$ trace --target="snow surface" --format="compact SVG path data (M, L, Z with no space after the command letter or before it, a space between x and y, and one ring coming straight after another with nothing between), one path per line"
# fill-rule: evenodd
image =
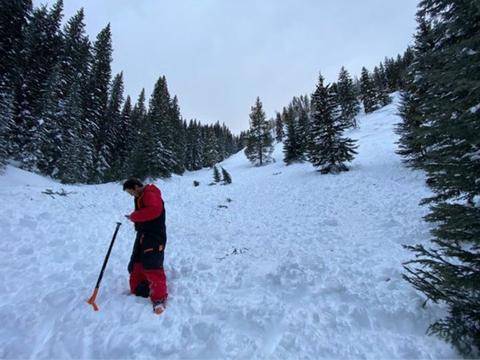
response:
M0 250L0 357L5 358L327 358L450 358L459 356L451 347L437 338L425 335L428 325L445 310L429 302L423 309L424 298L402 279L402 262L413 257L401 245L428 241L429 225L421 220L427 209L417 206L420 199L430 194L422 172L407 170L395 153L397 136L393 132L399 98L396 94L394 103L369 115L359 117L360 129L350 131L348 135L359 140L359 154L353 162L351 171L337 175L320 175L310 164L283 165L281 143L275 150L276 163L260 168L252 167L241 152L221 164L232 174L234 184L227 186L208 186L213 174L207 169L157 182L166 200L168 239L165 262L170 296L167 312L160 316L153 315L149 300L128 295L128 274L126 270L134 238L134 229L122 217L133 208L132 199L115 183L98 186L64 186L51 180L10 167L0 179L0 228L4 245ZM97 300L101 311L95 312L85 302L92 292L115 225L118 220L123 221ZM47 188L72 192L67 196L41 194ZM193 180L201 181L199 188L192 185Z

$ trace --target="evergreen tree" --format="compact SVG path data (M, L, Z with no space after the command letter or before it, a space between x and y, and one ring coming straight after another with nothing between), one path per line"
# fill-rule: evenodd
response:
M271 161L271 155L273 151L273 139L267 122L265 116L260 99L257 97L255 105L251 108L249 133L247 139L247 146L245 150L245 153L247 157L253 164L261 166Z
M10 130L10 126L13 126L13 96L8 88L4 84L0 84L0 173L3 168L9 155L9 144L8 137Z
M281 142L283 140L284 134L284 125L282 119L281 114L277 112L276 114L275 123L275 138L277 142Z
M165 142L172 144L171 109L171 102L166 83L165 77L160 77L155 85L149 104L149 108L147 118L145 131L142 138L145 139L147 146L145 150L145 156L147 156L147 175L154 178L163 177L169 177L176 166L178 166L178 161L175 157L175 153L164 145Z
M220 161L220 157L219 152L217 139L213 127L209 126L204 129L204 138L203 161L203 167L211 167L215 164Z
M426 148L423 144L424 142L423 137L429 133L424 130L423 125L426 121L420 108L422 99L424 99L429 87L425 77L422 75L429 67L425 57L434 47L431 37L431 30L427 21L421 17L417 17L418 25L415 37L415 44L413 50L415 58L415 62L411 64L409 70L404 77L404 90L401 94L402 101L399 111L402 118L402 122L396 125L396 133L400 136L398 141L399 147L397 153L401 155L406 165L415 168L422 168L422 164L426 161Z
M308 141L310 130L310 102L307 96L301 96L298 98L294 97L291 103L294 119L294 123L296 127L298 150L299 157L298 160L301 161L305 160L305 156L307 151L308 145Z
M200 170L203 166L203 152L204 146L201 128L197 121L190 120L187 130L187 137L186 166L188 170Z
M149 117L154 124L156 137L161 144L161 148L163 152L163 157L169 157L162 160L162 163L172 165L168 168L161 171L164 174L173 172L179 170L181 166L175 152L175 136L177 129L176 119L173 119L172 112L172 101L169 93L165 76L161 76L156 82L149 106Z
M102 182L109 167L109 156L107 144L113 127L111 121L108 117L112 54L112 45L110 23L107 27L100 31L93 46L93 57L91 73L89 81L89 96L86 102L86 118L88 129L93 135L94 149L94 166L91 170L90 181L97 183Z
M20 81L21 71L21 66L23 58L22 53L25 47L25 29L28 25L29 20L32 12L32 0L12 0L10 1L0 1L0 82L2 85L2 92L6 90L11 94L18 85Z
M291 164L295 162L302 162L304 153L301 150L298 127L294 113L291 103L288 109L284 107L282 114L282 118L285 125L285 136L283 152L284 154L284 161L287 165Z
M59 99L59 108L58 119L62 119L62 143L60 147L60 163L58 176L63 182L70 183L79 182L83 183L87 182L94 165L94 155L96 151L94 147L94 138L96 130L92 125L87 106L91 100L90 93L90 67L92 60L91 46L85 30L83 9L80 9L74 16L67 21L63 31L63 50L60 56L60 81L58 85Z
M340 109L340 113L339 117L341 122L347 127L357 127L356 116L358 115L360 108L353 82L347 70L343 67L342 67L339 74L337 85L337 99Z
M119 169L114 167L114 163L118 164L122 162L123 150L124 141L122 132L120 131L128 129L128 124L123 124L122 110L124 86L123 81L123 72L115 76L113 80L109 95L106 118L109 122L104 124L102 133L103 141L100 150L102 159L105 159L109 169L104 172L104 180L109 181L115 180L119 174Z
M223 181L224 185L227 185L232 183L232 179L230 174L229 174L227 170L225 170L222 166L222 173Z
M43 89L41 95L41 99L43 104L41 112L38 115L39 122L41 125L39 129L38 135L34 135L30 144L37 144L36 149L38 152L30 167L27 162L23 164L31 168L36 167L41 173L52 176L56 176L58 172L57 162L61 156L61 149L63 140L62 133L63 126L60 108L60 96L59 85L61 82L60 66L58 64L52 72ZM34 155L33 151L28 151L31 155ZM35 140L36 136L38 136L39 140Z
M367 69L364 66L362 69L360 83L360 97L363 103L364 107L365 113L370 113L377 109L377 97L374 85L370 75Z
M58 173L54 175L64 183L84 183L88 181L92 163L92 156L91 152L92 148L91 138L84 136L81 119L82 113L82 103L80 86L80 80L71 85L70 91L65 100L65 105L63 110L62 139L60 151L61 155L58 162Z
M41 114L45 112L43 99L43 95L48 86L57 65L61 44L60 25L63 2L58 0L50 10L44 5L33 11L31 20L25 28L25 34L24 47L20 62L20 78L15 92L14 107L14 117L15 125L11 127L9 137L13 143L12 148L13 156L22 163L23 167L30 170L37 170L37 163L41 156L41 139L42 125Z
M129 177L129 174L123 170L125 170L125 164L128 160L130 148L128 142L130 133L135 131L132 126L131 120L132 112L132 108L130 96L127 96L119 117L118 122L116 126L117 130L113 147L113 160L109 176L111 180L120 179L124 179Z
M354 154L356 154L354 140L342 137L345 127L338 118L334 96L330 91L329 86L324 86L323 82L324 78L320 75L318 84L316 89L312 96L312 112L311 135L308 156L313 165L319 168L320 173L337 173L341 171L347 171L348 169L344 162L353 160Z
M18 153L19 150L11 137L14 132L14 106L15 92L19 87L21 83L21 77L22 51L25 45L24 35L32 10L32 4L31 0L18 0L14 1L1 1L0 4L0 171L11 153Z
M69 19L64 28L63 33L63 50L61 54L61 59L60 63L61 69L61 82L59 85L62 99L66 98L73 86L80 85L80 90L88 90L89 72L89 67L91 60L91 54L90 43L86 34L84 20L84 12L81 8L73 17ZM82 99L87 95L80 92L79 95Z
M144 143L143 139L147 113L145 103L145 91L143 88L130 115L130 128L127 134L125 142L126 151L128 155L126 160L123 165L122 173L127 175L126 177L134 176L139 177L146 177L148 172L142 163L143 159Z
M170 107L170 114L169 120L172 133L170 137L171 145L171 151L173 152L175 160L175 164L172 169L173 173L181 175L185 170L185 131L183 125L183 121L181 117L179 105L177 96L174 96L171 102Z
M377 107L382 107L387 105L392 102L386 90L385 83L386 83L384 74L382 72L379 67L375 66L373 73L373 80L375 91L375 98Z
M217 167L218 166L213 166L213 178L215 183L219 183L221 180L221 176L219 171Z
M429 330L452 343L463 354L476 358L480 353L480 160L480 148L478 137L480 130L480 50L480 14L477 1L424 0L419 3L418 15L428 22L431 29L430 42L435 45L422 55L421 61L425 66L420 73L415 74L414 82L422 88L425 83L429 85L424 93L419 93L419 110L426 121L421 125L428 136L423 136L422 144L427 150L427 161L422 165L427 172L428 182L435 195L422 201L430 205L430 212L425 218L436 226L432 231L431 246L418 245L407 247L415 252L415 259L406 264L406 279L432 301L447 304L448 314L430 326Z

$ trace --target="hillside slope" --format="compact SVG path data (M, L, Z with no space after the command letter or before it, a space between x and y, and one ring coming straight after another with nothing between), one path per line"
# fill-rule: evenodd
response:
M393 125L399 121L394 103L372 114L359 117L360 128L347 134L359 140L359 154L351 165L351 171L337 175L320 175L310 164L283 165L281 143L275 149L276 164L253 169L241 152L221 164L232 174L234 184L227 186L208 186L213 173L206 169L157 183L166 201L168 237L166 263L170 297L167 313L159 317L153 315L148 300L127 295L128 275L126 269L134 239L133 227L123 220L123 214L131 212L132 200L117 183L98 186L64 186L10 166L0 180L0 227L4 245L0 249L0 358L157 358L294 357L327 358L451 358L458 355L446 344L424 334L429 325L443 310L431 304L422 309L423 299L401 277L401 263L413 256L400 245L427 241L429 226L421 220L427 210L418 206L419 200L429 194L422 173L405 169L395 152ZM93 288L115 225L119 220L124 222L113 250L98 298L100 312L96 313L85 303ZM47 188L72 192L66 196L50 196L41 193ZM193 179L201 182L199 188L192 185Z

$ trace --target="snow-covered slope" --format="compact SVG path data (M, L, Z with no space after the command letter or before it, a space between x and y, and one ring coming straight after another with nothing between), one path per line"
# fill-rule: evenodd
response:
M0 228L3 243L0 254L0 358L252 358L449 358L458 356L450 347L436 338L425 335L426 328L443 310L429 303L422 309L423 299L401 277L401 263L412 256L400 246L428 240L428 227L421 219L427 210L418 206L419 200L429 194L422 173L405 169L395 152L396 97L394 103L372 114L359 117L360 128L347 134L359 140L359 154L351 165L351 171L337 175L321 175L308 164L283 166L281 144L275 150L276 163L260 168L252 168L241 152L222 163L234 178L231 186L207 186L213 176L209 169L158 182L166 201L168 238L166 264L170 298L167 312L160 317L153 315L148 300L128 295L128 274L126 270L134 237L132 226L125 222L121 228L98 297L100 312L95 313L85 302L93 288L115 225L134 205L118 183L98 186L64 186L10 167L0 180ZM41 193L47 188L58 190L63 187L69 196L50 196ZM199 188L192 185L193 180L201 181Z

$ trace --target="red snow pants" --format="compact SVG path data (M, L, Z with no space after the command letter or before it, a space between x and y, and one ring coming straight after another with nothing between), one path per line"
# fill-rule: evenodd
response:
M168 296L167 290L166 277L165 273L163 268L158 269L154 269L148 270L144 268L141 262L135 262L130 276L130 290L132 294L135 294L135 290L140 283L146 281L148 282L150 290L150 298L152 302L162 300L166 300Z

